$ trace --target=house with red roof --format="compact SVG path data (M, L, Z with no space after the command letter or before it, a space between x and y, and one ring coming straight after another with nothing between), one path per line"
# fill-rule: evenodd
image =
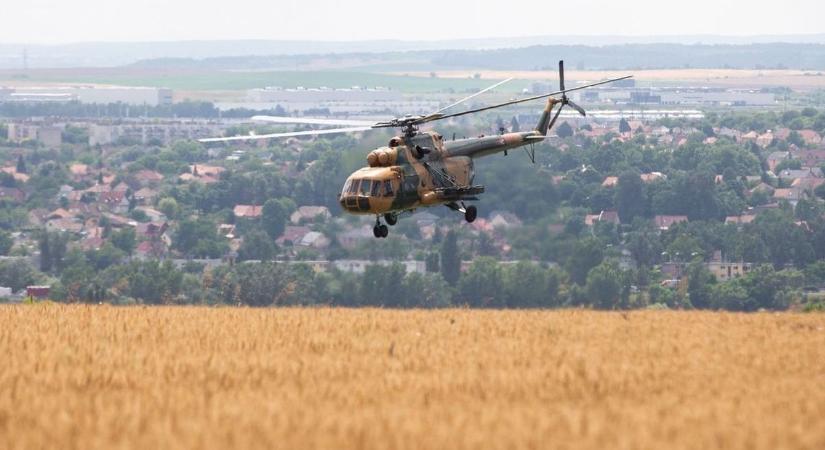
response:
M262 206L258 205L242 205L238 204L233 208L233 212L236 218L259 218L262 214Z
M653 220L655 226L659 229L663 231L667 231L671 227L676 224L688 221L688 217L684 215L656 215Z

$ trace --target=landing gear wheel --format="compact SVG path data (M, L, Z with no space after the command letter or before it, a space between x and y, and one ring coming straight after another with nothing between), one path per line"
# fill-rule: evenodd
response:
M471 223L476 219L477 215L477 208L474 206L470 206L468 207L467 207L464 214L466 222Z
M387 224L388 225L393 226L396 224L398 220L398 216L396 214L386 213L388 214L384 214L384 218Z
M388 227L385 225L376 225L373 229L374 237L377 238L386 238L388 235L388 231L389 233Z

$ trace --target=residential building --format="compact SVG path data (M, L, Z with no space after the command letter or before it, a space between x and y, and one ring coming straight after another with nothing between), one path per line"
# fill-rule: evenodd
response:
M290 222L294 224L298 224L302 222L313 222L319 218L326 219L330 218L331 214L328 208L324 206L300 206L290 217Z
M236 218L259 218L262 214L262 206L258 205L236 205L233 210L233 212Z
M655 226L659 229L663 231L667 231L672 226L679 223L688 221L688 217L684 215L656 215L653 220Z

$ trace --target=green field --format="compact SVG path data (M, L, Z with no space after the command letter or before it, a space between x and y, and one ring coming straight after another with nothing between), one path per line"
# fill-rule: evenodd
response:
M243 90L268 86L279 86L284 88L311 87L347 88L352 86L373 87L381 86L408 93L422 93L475 90L488 86L499 80L489 79L455 79L389 75L363 72L337 71L259 71L251 72L124 69L33 70L24 75L11 71L0 71L0 85L27 83L77 83L156 87L164 87L180 90L211 91ZM515 80L500 88L506 92L519 92L530 83L524 80Z

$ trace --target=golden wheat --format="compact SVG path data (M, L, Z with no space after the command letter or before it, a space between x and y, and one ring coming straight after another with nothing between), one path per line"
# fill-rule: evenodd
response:
M36 305L0 307L0 448L390 448L825 448L825 315L656 312L608 313L581 311L395 311L387 310L178 308Z

